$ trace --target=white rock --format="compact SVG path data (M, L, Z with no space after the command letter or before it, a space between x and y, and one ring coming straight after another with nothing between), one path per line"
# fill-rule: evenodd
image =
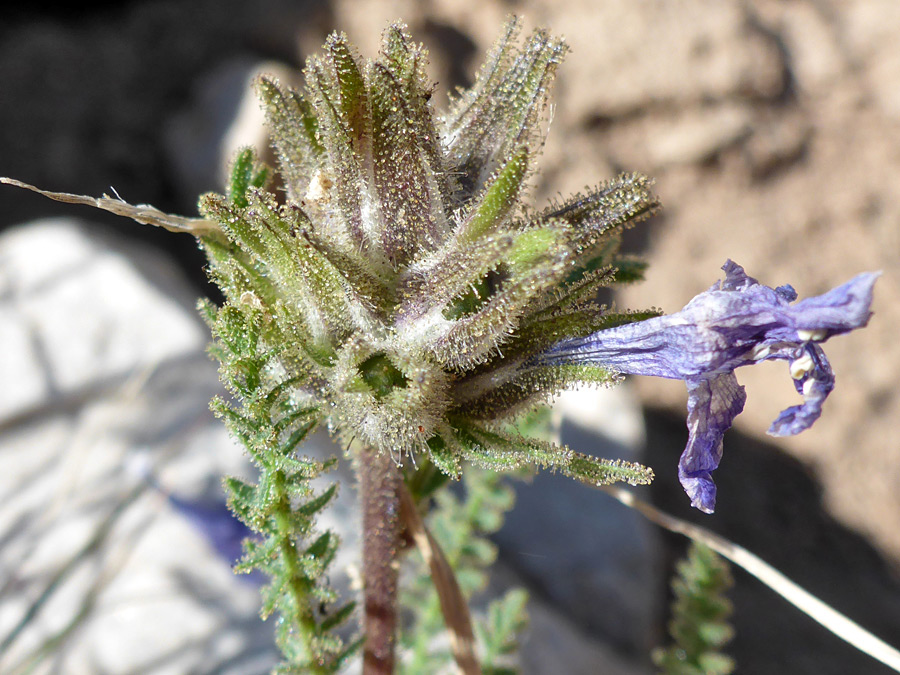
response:
M133 371L201 350L206 340L205 331L196 317L186 312L183 306L147 282L119 250L100 244L95 235L64 220L47 220L7 231L0 240L0 345L0 374L7 385L0 392L0 420L20 414L49 397L68 397ZM174 267L155 258L151 268L164 280L174 273Z
M554 416L559 424L564 420L590 432L598 434L626 448L641 449L646 441L645 425L639 401L631 386L624 382L612 387L564 391L557 399L553 407Z
M258 587L232 574L227 563L216 555L204 535L136 472L128 458L139 452L146 457L163 485L188 498L222 499L219 478L223 473L249 473L243 454L208 411L208 399L220 390L215 366L204 353L207 337L191 306L181 300L192 295L170 264L150 252L104 240L70 221L41 221L0 236L0 340L0 379L4 384L0 406L0 446L3 450L0 477L0 640L10 640L0 652L0 672L11 672L34 656L46 641L60 636L61 642L38 659L36 672L97 673L267 672L276 659L271 626L258 620ZM166 294L135 269L138 257L140 269L167 282Z

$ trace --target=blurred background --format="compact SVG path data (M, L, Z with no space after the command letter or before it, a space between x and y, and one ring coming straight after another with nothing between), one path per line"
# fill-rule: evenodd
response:
M692 512L674 474L686 438L683 383L634 378L615 391L563 399L563 436L577 449L635 459L654 467L658 479L640 494L673 513L710 527L747 547L887 641L900 646L900 400L895 383L900 367L900 276L900 5L893 0L650 0L314 1L148 0L7 9L0 30L0 173L47 189L91 195L116 192L128 201L195 216L197 194L221 188L229 157L239 145L267 146L261 115L248 84L261 71L298 83L295 67L335 29L345 30L366 56L375 54L383 27L401 17L430 49L438 107L458 86L467 86L509 12L566 37L572 48L555 86L553 121L532 198L539 205L632 169L654 176L665 210L628 234L626 246L651 262L646 281L617 294L618 306L676 311L722 276L719 267L730 257L766 285L792 284L802 297L819 294L864 270L881 270L870 327L826 345L838 384L816 426L796 438L771 440L763 432L797 397L783 363L738 370L748 404L725 441L717 514ZM0 545L0 673L38 665L39 672L265 672L272 662L271 627L257 621L255 584L231 577L207 525L173 495L210 509L221 499L218 476L250 470L206 408L219 389L214 364L203 354L207 335L192 309L197 296L215 297L194 240L4 186L0 190ZM648 648L664 641L667 580L685 542L649 527L606 497L551 475L519 487L519 504L496 539L501 551L496 584L524 583L534 598L523 667L527 673L649 673ZM734 655L741 673L880 673L889 671L834 638L745 574L736 570ZM333 517L352 550L355 540L351 483Z

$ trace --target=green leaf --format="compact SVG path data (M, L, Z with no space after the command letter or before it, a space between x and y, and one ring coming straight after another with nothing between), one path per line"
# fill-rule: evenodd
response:
M320 629L324 632L337 628L344 624L354 613L357 606L355 602L350 602L345 604L337 610L330 612L328 616L321 622Z
M263 306L272 307L277 301L277 290L273 282L265 273L265 269L255 263L253 258L249 253L223 237L219 239L206 238L201 242L210 264L210 279L219 286L226 298L232 303L240 303L240 299L247 294L258 299Z
M244 540L243 544L244 550L244 554L238 562L233 568L236 573L245 574L252 572L255 569L268 570L278 554L278 538L270 537L262 542L259 542L249 538Z
M246 193L251 183L253 177L255 157L252 148L245 148L238 152L233 162L230 174L231 176L227 195L228 201L237 207L242 208L247 205L246 198Z
M243 312L232 306L225 306L218 311L214 330L216 335L233 355L239 358L257 355L259 335L255 325Z
M523 589L511 589L500 598L490 603L485 621L476 624L476 630L484 651L483 664L483 672L497 675L504 672L516 672L497 663L502 657L515 651L518 647L517 635L526 628L528 621L526 609L529 594Z
M663 672L671 674L694 673L698 675L728 675L736 669L734 661L718 650L732 639L734 632L728 621L733 609L725 594L733 584L728 563L705 545L692 541L687 556L676 565L677 574L672 582L674 597L669 633L673 641L668 647L653 650L652 659Z
M256 232L244 217L243 209L232 205L223 195L207 194L201 197L199 205L202 213L208 217L219 222L226 235L231 242L257 260L266 260L267 256L266 248Z
M304 557L315 563L314 570L321 574L327 566L331 563L336 552L338 543L337 537L328 530L310 544L304 552Z
M288 583L287 577L279 575L271 576L270 582L261 588L260 592L261 598L261 604L260 615L263 620L267 619L278 608L283 605L283 598L285 594L285 587Z
M300 505L294 509L294 515L305 518L310 518L327 506L336 495L338 486L337 483L333 483L325 490L319 496Z

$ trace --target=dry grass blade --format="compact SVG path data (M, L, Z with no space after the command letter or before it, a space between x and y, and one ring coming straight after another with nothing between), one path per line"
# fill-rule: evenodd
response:
M30 190L50 199L66 203L78 204L90 206L132 219L142 224L154 225L176 233L187 233L197 237L221 231L219 225L214 221L197 218L191 218L165 213L148 204L131 205L119 198L112 198L105 195L99 198L73 194L47 191L11 178L0 177L0 183L11 185Z
M838 637L894 670L900 673L900 652L802 588L746 549L706 529L670 515L637 498L625 489L613 486L604 486L600 488L622 503L636 510L656 524L670 531L700 542L750 573L801 611Z
M427 530L418 512L413 499L404 483L400 489L401 505L401 520L411 538L429 567L434 585L437 591L444 619L450 633L451 646L458 668L463 675L481 675L481 668L475 653L475 639L467 603L458 584L452 568L443 553L438 543Z

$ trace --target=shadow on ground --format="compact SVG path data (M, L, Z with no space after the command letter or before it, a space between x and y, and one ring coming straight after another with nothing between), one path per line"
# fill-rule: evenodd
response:
M715 477L720 492L716 513L709 517L691 508L675 477L677 458L688 437L683 417L652 408L646 412L648 436L646 462L658 473L650 491L657 506L675 515L707 527L756 553L803 587L894 646L900 644L900 575L864 538L834 520L823 507L819 485L811 471L770 444L730 431L725 438L725 457ZM748 574L735 569L735 587L732 592L736 636L728 652L737 659L739 674L776 673L835 675L853 673L877 674L894 672L842 642ZM669 566L684 552L685 540L673 534L664 538Z

